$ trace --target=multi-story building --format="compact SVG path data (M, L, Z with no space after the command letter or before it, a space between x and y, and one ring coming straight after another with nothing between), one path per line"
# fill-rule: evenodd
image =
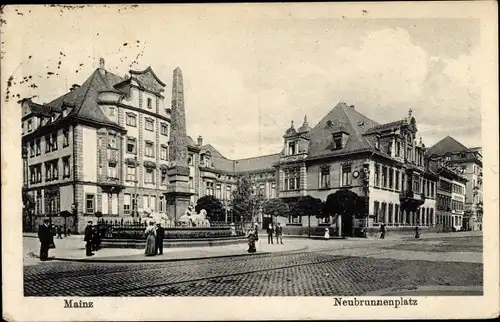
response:
M482 191L483 178L482 169L482 151L480 147L468 148L450 136L447 136L430 148L427 152L427 156L433 159L442 159L447 165L460 169L461 173L467 180L465 188L465 200L464 213L462 227L466 230L482 230L482 206L483 202Z
M22 104L22 139L23 149L29 151L24 157L25 172L24 189L35 203L34 217L49 217L61 224L60 212L67 211L73 214L68 224L73 225L72 220L88 216L102 215L106 219L116 219L119 215L131 216L146 208L165 212L166 206L164 193L168 185L166 172L169 162L169 142L170 108L165 106L163 93L165 85L150 68L143 71L131 71L128 77L122 78L106 70L102 58L99 67L81 86L74 85L68 93L43 106L26 99ZM80 220L75 224L81 229L86 220Z

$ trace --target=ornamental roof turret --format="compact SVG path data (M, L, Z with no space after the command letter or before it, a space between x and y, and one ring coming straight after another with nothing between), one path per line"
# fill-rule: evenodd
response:
M298 133L303 133L310 132L311 128L308 123L307 120L307 115L305 115L303 124L301 126L298 130Z
M296 135L297 133L297 132L294 127L294 123L292 119L290 128L286 130L284 137L291 137Z

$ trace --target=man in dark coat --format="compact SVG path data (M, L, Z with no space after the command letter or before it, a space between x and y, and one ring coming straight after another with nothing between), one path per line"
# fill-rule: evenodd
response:
M269 224L268 229L267 227L268 240L268 244L273 244L273 236L274 230L272 224Z
M163 253L163 244L164 234L165 232L163 226L162 228L160 223L157 223L156 226L156 233L155 242L156 254L162 255Z
M86 227L84 231L84 240L86 243L86 256L91 256L93 255L92 250L92 246L94 238L93 233L92 221L88 221L88 225Z
M38 233L38 237L41 244L40 247L40 254L39 256L41 261L46 261L48 258L48 253L50 246L53 242L53 235L50 229L49 224L49 220L44 220L42 225L39 226Z

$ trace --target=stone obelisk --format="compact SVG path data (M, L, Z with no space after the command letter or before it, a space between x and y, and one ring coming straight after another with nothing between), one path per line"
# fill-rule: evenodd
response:
M180 217L184 214L190 203L190 196L194 194L189 190L189 177L190 171L187 162L187 139L184 100L183 78L181 69L178 66L173 72L172 95L171 118L169 157L171 164L168 170L169 186L166 194L168 213L176 223Z

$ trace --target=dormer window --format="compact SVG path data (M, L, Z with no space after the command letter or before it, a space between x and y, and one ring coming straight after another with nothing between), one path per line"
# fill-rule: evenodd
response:
M297 150L296 142L294 140L293 142L289 142L288 145L288 155L292 155L296 154Z
M27 131L30 132L32 131L32 120L28 120L27 123Z
M381 138L377 137L375 139L375 147L378 151L380 148L380 139Z
M108 148L116 149L117 147L116 137L113 135L109 135L108 140Z
M204 159L205 168L206 167L211 167L211 160L210 156L206 155Z

